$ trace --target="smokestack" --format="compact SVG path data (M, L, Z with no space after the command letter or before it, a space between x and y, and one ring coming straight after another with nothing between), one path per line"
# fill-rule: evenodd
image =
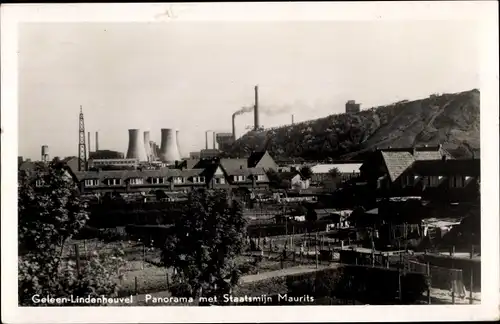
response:
M236 114L233 114L232 117L232 129L233 141L236 141L235 126L235 122Z
M294 123L294 116L292 113L291 120L293 126Z
M169 129L161 129L161 143L160 154L159 159L164 162L169 162L171 163L180 160L179 151L177 145L176 131Z
M258 86L257 84L254 88L255 95L254 114L254 130L258 130L259 128L259 114L258 95Z
M98 136L98 132L96 132L95 135L95 150L96 152L99 151L99 147Z
M152 160L152 151L150 141L150 133L149 131L145 131L144 134L144 145L147 158L148 162Z
M91 134L92 133L88 132L88 155L90 158L91 146Z
M205 131L205 149L208 150L208 133L211 131Z
M215 151L216 147L216 132L213 132L213 148Z
M147 156L145 148L143 139L141 139L141 133L139 129L129 129L129 143L126 157L129 159L139 159L139 161L144 162L142 161L147 161Z
M183 156L183 155L180 144L179 136L179 132L177 129L176 134L176 143L178 151L179 157L182 158Z

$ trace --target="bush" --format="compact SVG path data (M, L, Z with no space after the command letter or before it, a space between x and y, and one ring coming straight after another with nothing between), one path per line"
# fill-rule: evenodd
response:
M123 251L115 250L113 256L101 256L96 252L92 253L92 256L89 261L82 261L78 275L75 261L61 262L59 258L54 258L52 253L40 254L28 254L19 258L18 265L18 275L19 303L23 306L44 306L36 303L31 299L35 295L56 297L66 297L72 295L75 297L100 297L104 294L107 298L117 296L119 286L117 280L120 275L119 270L124 264L123 255ZM68 306L72 305L71 301L67 301L59 306Z

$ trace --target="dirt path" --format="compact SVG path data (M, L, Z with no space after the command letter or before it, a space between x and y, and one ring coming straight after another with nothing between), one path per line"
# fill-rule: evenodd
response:
M323 265L319 265L317 269L315 265L307 265L292 267L274 271L265 272L253 275L242 276L240 280L241 284L245 284L260 281L275 277L279 277L319 271L326 268L336 268L340 265L336 264L333 264L329 266ZM172 296L169 291L155 292L157 293L144 294L133 296L133 306L142 305L148 304L145 302L146 296L150 296L154 298L164 298ZM162 303L163 306L167 305L167 303ZM178 303L177 306L181 306Z

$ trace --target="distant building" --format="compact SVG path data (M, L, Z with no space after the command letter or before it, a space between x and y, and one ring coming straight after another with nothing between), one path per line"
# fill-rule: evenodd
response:
M318 164L311 167L312 174L311 179L313 183L326 182L324 181L332 180L332 176L330 171L333 169L337 169L339 173L337 177L340 182L344 182L349 180L360 175L360 169L363 163L339 163L337 164Z
M349 100L345 105L346 112L347 114L356 113L360 112L360 104L355 102L355 100Z
M201 157L201 156L200 152L190 152L189 155L190 159L200 159Z
M23 162L23 157L22 156L18 156L18 168Z

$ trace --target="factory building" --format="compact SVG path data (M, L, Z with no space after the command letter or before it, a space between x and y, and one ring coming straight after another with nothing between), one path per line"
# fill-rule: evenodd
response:
M359 113L360 111L360 104L355 102L355 100L350 100L346 103L345 108L347 114Z

